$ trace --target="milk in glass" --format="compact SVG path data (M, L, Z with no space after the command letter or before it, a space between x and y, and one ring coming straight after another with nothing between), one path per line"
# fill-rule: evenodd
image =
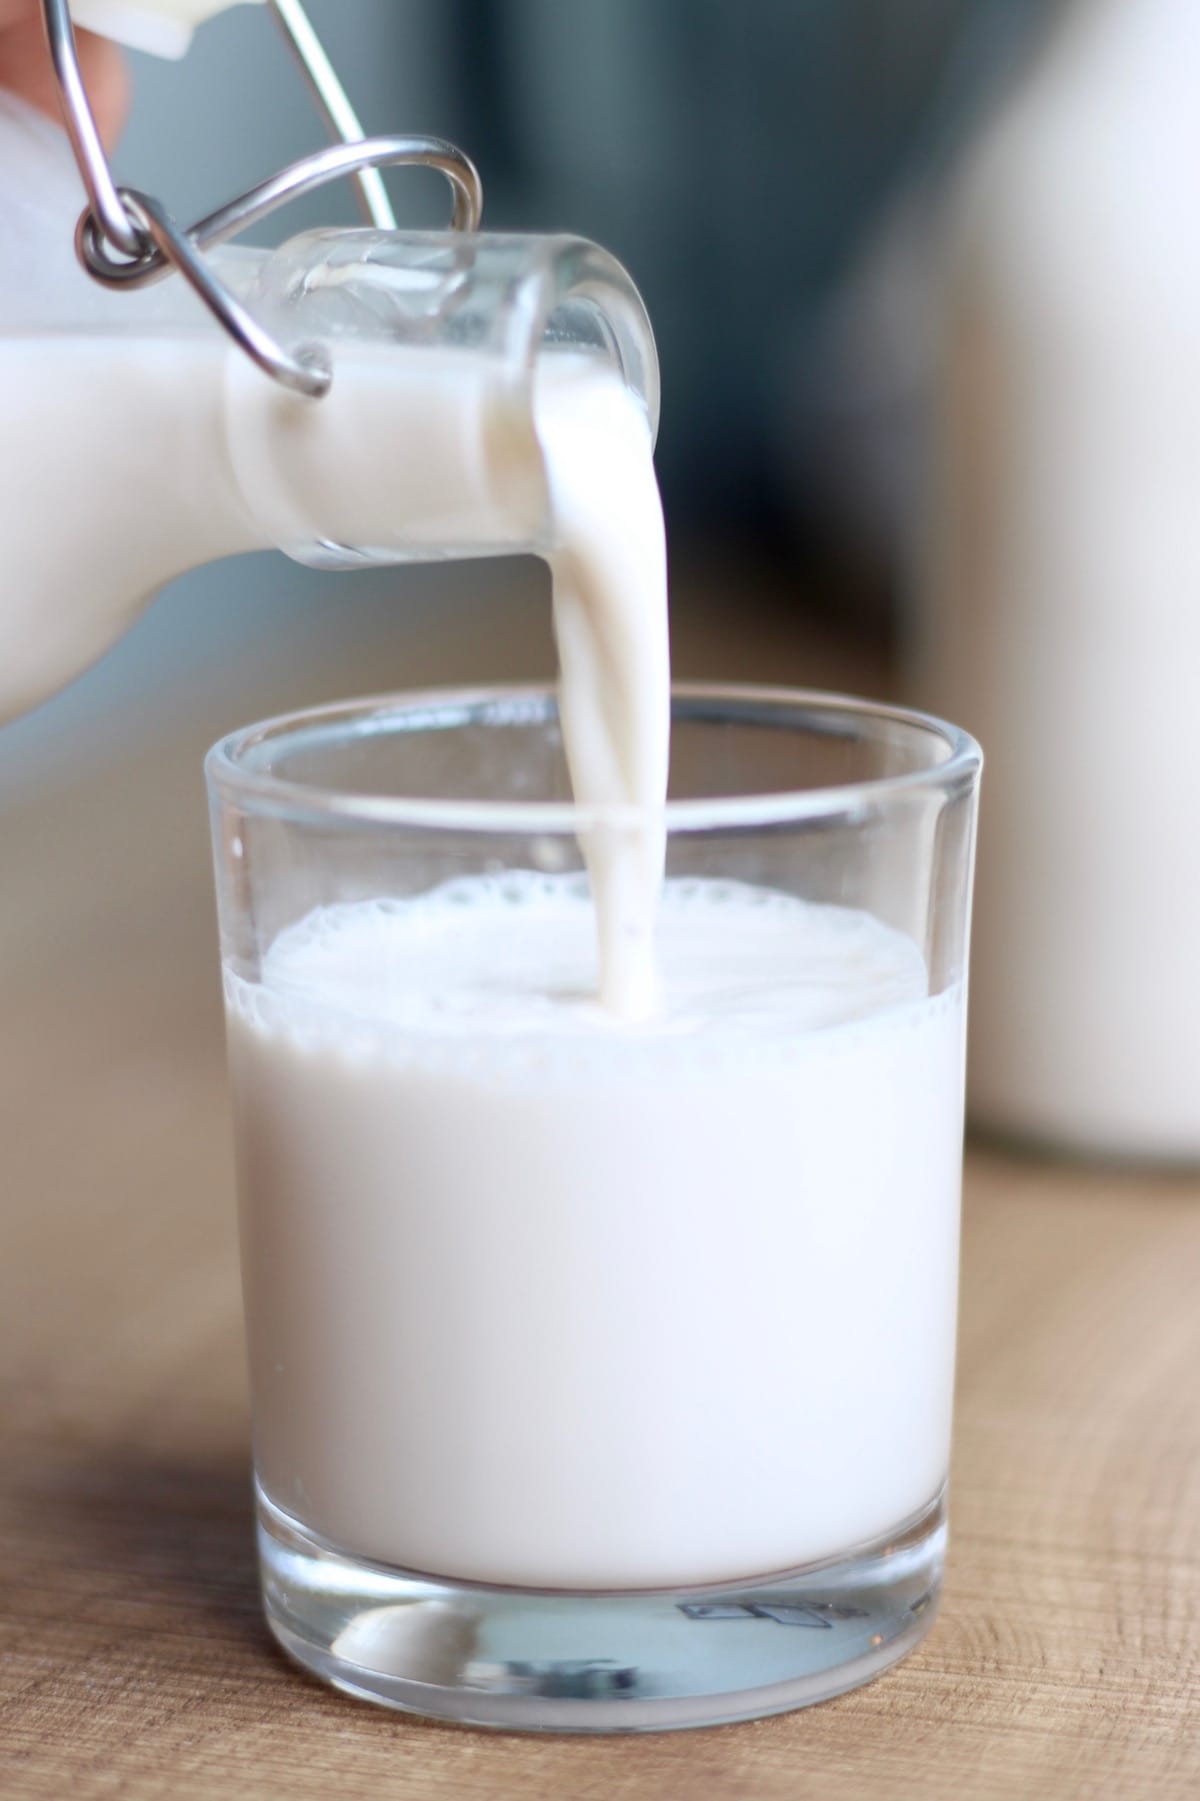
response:
M595 919L583 877L466 877L414 900L347 903L309 915L276 939L257 985L228 978L258 1475L271 1501L330 1543L394 1566L494 1583L590 1588L697 1584L791 1568L873 1540L933 1500L945 1479L950 1431L960 1170L962 1009L957 989L933 998L913 942L868 916L732 882L668 882L658 916L661 1007L651 1022L633 1027L607 1014L596 997Z

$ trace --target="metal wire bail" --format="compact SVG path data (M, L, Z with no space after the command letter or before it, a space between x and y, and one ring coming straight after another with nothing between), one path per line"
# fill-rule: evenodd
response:
M379 170L386 166L431 166L445 175L453 190L451 230L476 230L483 205L479 173L467 155L447 140L418 135L365 138L356 113L299 0L269 0L271 8L304 73L318 108L338 142L291 164L186 229L179 226L159 200L140 190L118 186L103 148L82 77L68 0L42 0L45 28L65 123L89 201L76 231L76 250L83 267L95 280L112 289L135 289L178 271L224 329L260 369L291 391L318 399L331 387L333 363L321 345L302 345L290 353L255 318L204 257L204 251L239 234L280 207L336 179L354 177L368 222L381 229L395 229L395 220Z

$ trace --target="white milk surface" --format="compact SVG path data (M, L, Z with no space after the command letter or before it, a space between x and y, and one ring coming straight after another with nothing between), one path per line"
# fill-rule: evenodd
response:
M668 882L657 915L661 1002L653 1020L629 1024L597 1004L595 916L581 877L464 878L411 901L380 900L318 910L284 932L267 953L258 984L227 977L258 1474L271 1500L338 1547L405 1568L499 1583L589 1587L688 1584L766 1573L834 1554L885 1532L935 1497L947 1473L953 1367L961 1120L962 1008L957 990L931 999L915 945L869 916L726 882Z

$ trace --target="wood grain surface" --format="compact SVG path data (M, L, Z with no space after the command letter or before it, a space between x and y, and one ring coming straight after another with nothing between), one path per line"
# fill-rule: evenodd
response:
M1200 1792L1200 1180L1084 1170L974 1148L968 1161L960 1374L948 1593L939 1625L916 1655L872 1686L816 1709L751 1725L642 1739L532 1739L423 1724L340 1698L291 1669L271 1647L258 1617L228 1133L199 751L217 730L260 708L376 683L391 641L344 654L327 644L316 667L193 698L148 748L89 767L77 782L4 811L0 931L0 1128L3 1142L0 1531L0 1794L15 1801L425 1798L552 1801L910 1796L936 1801L1007 1801L1011 1797L1195 1798ZM879 687L879 671L781 619L763 624L747 672ZM417 678L524 672L516 616L540 646L540 603L513 602L464 656L427 651ZM714 644L701 609L681 633L688 672L737 669L740 652Z

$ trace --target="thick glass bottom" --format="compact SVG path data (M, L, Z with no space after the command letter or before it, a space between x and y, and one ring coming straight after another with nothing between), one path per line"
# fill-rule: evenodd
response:
M266 1619L283 1649L308 1670L351 1695L414 1713L476 1725L522 1730L621 1732L696 1727L751 1719L823 1701L872 1679L915 1647L932 1626L940 1594L946 1539L944 1496L883 1539L804 1569L700 1589L581 1592L512 1589L436 1579L351 1559L319 1542L259 1492L259 1540Z

